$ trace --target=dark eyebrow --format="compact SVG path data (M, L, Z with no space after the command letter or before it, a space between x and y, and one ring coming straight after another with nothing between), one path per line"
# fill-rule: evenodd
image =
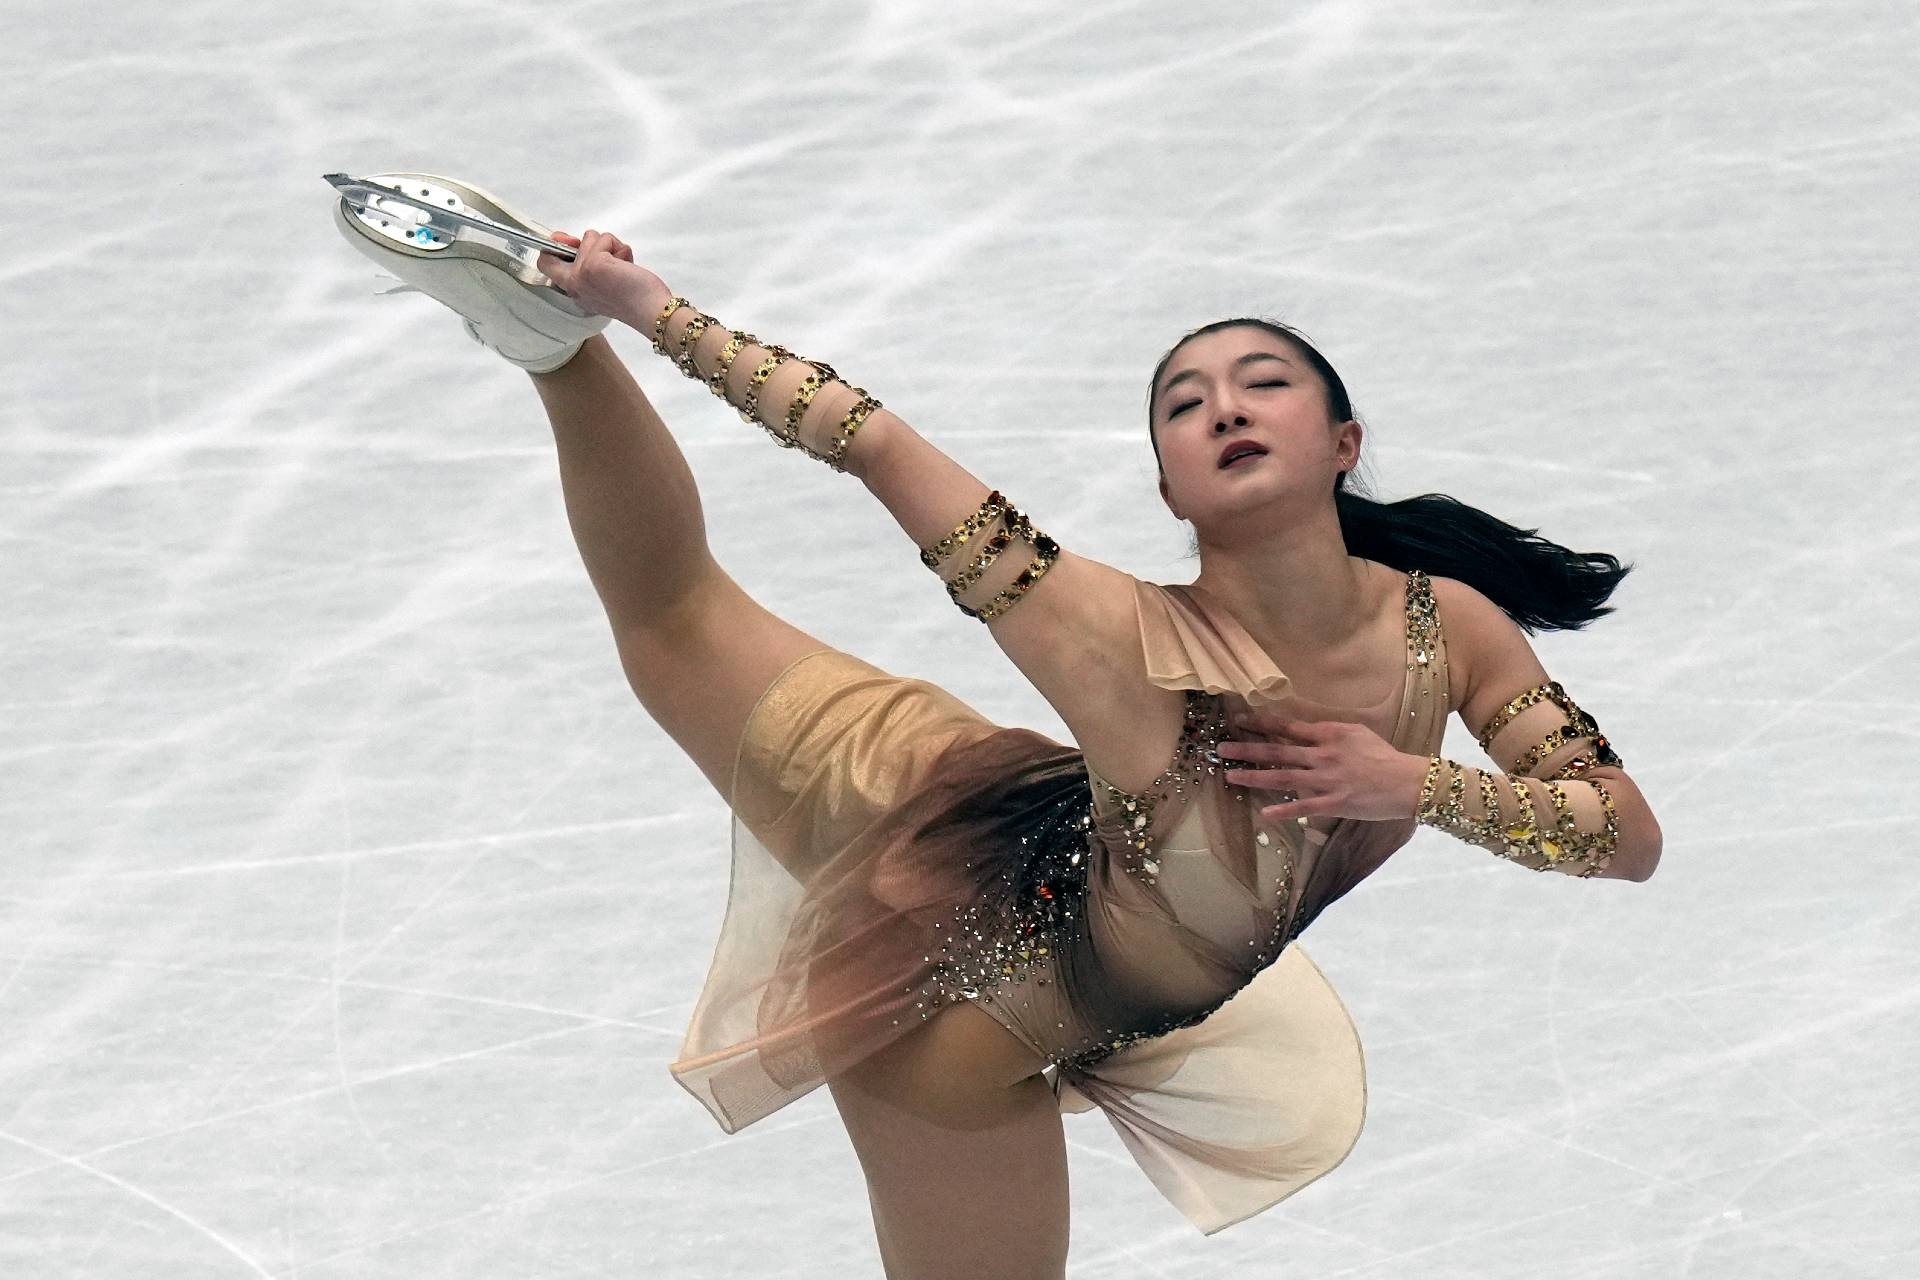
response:
M1235 360L1232 367L1237 368L1259 360L1272 360L1293 367L1292 362L1274 353L1262 351L1255 351L1244 354ZM1162 385L1162 395L1168 393L1176 383L1186 379L1202 376L1198 370L1189 369L1171 377Z

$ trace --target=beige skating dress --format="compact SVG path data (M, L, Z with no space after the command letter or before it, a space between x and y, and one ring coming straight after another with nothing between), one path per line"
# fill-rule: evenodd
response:
M1152 1184L1207 1235L1268 1208L1335 1168L1351 1150L1364 1123L1366 1091L1361 1043L1340 998L1294 937L1412 836L1416 821L1262 820L1257 809L1277 797L1229 784L1213 748L1248 707L1365 724L1411 755L1438 753L1449 707L1446 649L1426 574L1405 574L1406 670L1403 687L1374 708L1335 708L1295 697L1289 679L1224 608L1195 586L1134 583L1139 632L1150 680L1188 695L1185 725L1169 766L1144 794L1125 795L1089 770L1081 752L1029 729L995 725L934 683L891 675L837 649L810 653L789 666L756 705L741 739L734 782L731 889L715 955L672 1074L732 1133L783 1107L953 1002L971 999L1044 1057L1063 1111L1103 1110Z

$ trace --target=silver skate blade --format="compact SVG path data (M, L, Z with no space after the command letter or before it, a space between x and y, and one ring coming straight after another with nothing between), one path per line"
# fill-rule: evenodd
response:
M570 263L578 254L574 248L527 232L473 212L435 204L394 187L337 173L322 175L357 212L390 213L396 203L428 217L417 219L417 224L444 231L450 229L449 238L457 238L457 229L464 228L504 239L510 243L548 253Z

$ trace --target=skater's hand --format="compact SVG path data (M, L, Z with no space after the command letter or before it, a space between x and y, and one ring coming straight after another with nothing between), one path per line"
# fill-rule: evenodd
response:
M1310 816L1341 817L1372 821L1414 817L1427 766L1426 757L1402 752L1368 726L1345 721L1309 721L1268 712L1243 713L1230 731L1236 735L1217 744L1220 757L1255 767L1226 770L1226 781L1253 789L1296 793L1297 799L1262 807L1261 815L1270 821Z
M631 248L611 234L588 229L583 238L557 231L551 237L578 250L572 263L546 252L539 253L535 265L557 288L591 313L606 316L639 327L635 320L644 317L650 324L652 316L671 294L659 276L634 262Z

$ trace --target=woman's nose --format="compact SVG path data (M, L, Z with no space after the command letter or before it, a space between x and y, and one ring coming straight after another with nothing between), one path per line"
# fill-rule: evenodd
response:
M1244 426L1248 425L1248 418L1242 413L1236 413L1232 415L1231 421L1235 425L1240 426ZM1223 418L1216 425L1222 430L1226 429L1229 420Z

